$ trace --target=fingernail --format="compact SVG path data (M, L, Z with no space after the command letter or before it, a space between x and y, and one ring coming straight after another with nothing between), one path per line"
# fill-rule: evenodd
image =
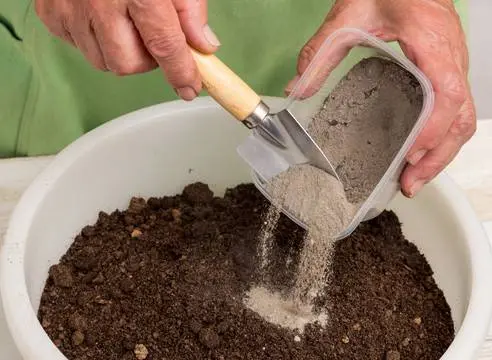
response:
M422 188L425 184L425 181L423 180L416 180L411 186L408 195L411 198L413 198Z
M299 75L296 75L288 84L285 89L285 93L288 94L290 94L297 83L299 81L300 77Z
M190 101L197 97L197 94L195 90L191 87L187 86L188 87L183 87L175 90L178 96L184 100L189 101Z
M427 151L428 150L422 149L409 156L407 160L412 165L416 165L425 155Z
M217 47L221 45L221 44L217 36L208 24L206 24L203 28L203 32L206 39L212 46L216 46Z

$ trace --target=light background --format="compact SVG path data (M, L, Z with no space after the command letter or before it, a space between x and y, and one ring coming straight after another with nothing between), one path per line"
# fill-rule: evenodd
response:
M469 25L470 37L469 41L470 55L470 79L472 91L477 109L477 115L479 119L492 119L492 0L469 0L470 12Z

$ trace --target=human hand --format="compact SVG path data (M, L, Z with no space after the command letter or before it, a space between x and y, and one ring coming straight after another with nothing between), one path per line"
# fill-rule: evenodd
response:
M348 27L360 28L386 41L398 41L404 53L431 81L435 94L435 104L431 117L408 153L406 166L400 178L402 192L409 197L413 197L423 186L437 175L446 167L475 132L476 126L476 118L475 109L467 77L469 63L465 37L452 0L338 0L320 28L301 51L298 61L298 74L287 87L287 91L293 88L299 77L303 73L326 38L339 28ZM348 54L350 44L346 43L333 51L332 68Z
M187 43L203 53L214 53L221 44L207 23L207 4L206 0L69 0L36 0L36 13L53 34L67 41L79 49L93 66L101 70L110 71L119 75L125 75L146 72L158 67L162 69L167 79L182 99L191 100L197 96L202 86L200 76Z

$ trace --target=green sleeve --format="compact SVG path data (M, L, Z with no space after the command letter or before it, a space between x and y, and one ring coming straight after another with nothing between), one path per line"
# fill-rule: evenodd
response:
M454 0L455 7L460 17L461 22L468 39L469 33L469 0Z
M120 115L146 106L177 99L176 95L158 70L145 74L120 77L93 69L76 49L50 35L35 14L33 0L0 0L0 157L54 154L88 131ZM258 92L263 95L282 96L284 87L296 72L297 55L302 46L315 32L329 10L334 0L289 0L275 1L253 0L215 0L209 2L209 22L223 44L217 55ZM467 0L456 0L455 4L466 30L468 22Z

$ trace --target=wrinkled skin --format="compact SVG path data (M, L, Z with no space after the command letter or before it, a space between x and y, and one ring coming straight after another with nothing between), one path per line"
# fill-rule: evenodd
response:
M180 97L186 100L193 100L201 90L201 80L187 43L204 53L211 53L217 50L220 42L207 24L207 0L41 0L36 0L36 13L53 34L67 41L78 48L92 65L100 70L113 72L119 75L127 75L149 71L159 66Z
M419 67L430 80L435 92L435 104L433 112L427 124L408 153L407 159L408 163L400 179L403 193L412 198L428 182L441 172L451 161L476 130L476 118L475 109L467 77L469 62L465 36L458 17L451 0L339 0L328 15L324 23L300 52L298 64L298 74L287 87L288 90L292 88L326 38L339 28L352 27L363 29L386 41L398 41L406 56ZM341 60L350 46L350 38L330 55L334 63Z
M361 28L386 41L398 41L406 56L418 66L429 78L435 91L435 106L431 117L407 156L408 163L400 179L403 193L411 198L428 182L443 170L455 156L466 141L474 134L476 127L475 110L467 78L468 68L468 53L463 31L451 0L338 0L317 32L301 51L298 63L298 74L287 87L288 92L306 68L325 39L336 30L347 26ZM96 68L122 75L146 72L159 66L180 97L186 100L193 100L202 88L199 74L187 44L205 53L213 53L219 48L220 42L207 24L206 0L36 0L36 11L51 32L77 47ZM348 52L349 42L331 54L333 66Z

